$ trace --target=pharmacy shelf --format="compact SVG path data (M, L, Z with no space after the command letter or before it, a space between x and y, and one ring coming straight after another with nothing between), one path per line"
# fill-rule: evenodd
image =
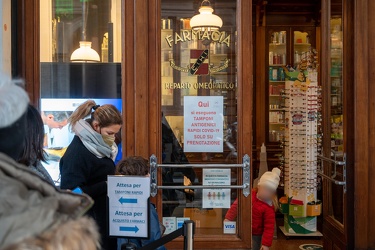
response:
M281 64L269 64L269 67L284 67L287 65Z
M294 46L311 46L311 44L309 43L294 43Z
M270 43L269 46L286 46L286 43Z

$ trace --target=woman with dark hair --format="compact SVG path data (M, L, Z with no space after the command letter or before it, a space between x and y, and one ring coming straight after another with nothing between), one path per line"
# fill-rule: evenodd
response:
M28 131L24 139L24 147L22 152L18 160L18 162L30 167L33 171L43 178L51 184L54 185L54 182L51 177L47 171L43 166L41 162L45 160L45 153L43 149L44 137L44 131L43 122L41 116L37 110L31 105L29 105L27 111L26 117L27 129Z
M114 159L116 158L118 149L115 140L115 136L120 130L122 123L122 118L120 113L114 105L98 105L92 100L88 100L79 106L73 113L68 120L72 130L75 134L74 138L60 162L61 184L61 188L73 190L79 187L84 193L92 197L95 201L94 206L87 212L98 224L102 239L103 249L111 250L116 248L116 239L109 238L107 229L108 223L106 203L107 191L107 176L115 174L115 168Z

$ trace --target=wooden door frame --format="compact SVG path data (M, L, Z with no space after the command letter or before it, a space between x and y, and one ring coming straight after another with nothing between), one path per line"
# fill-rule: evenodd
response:
M344 210L344 224L342 225L329 215L329 205L328 201L331 194L324 190L330 190L330 186L334 184L324 178L323 183L323 225L324 247L332 250L335 246L340 248L353 249L354 243L354 171L355 167L354 162L354 97L353 93L354 89L354 46L352 37L353 35L353 7L351 1L347 0L343 0L343 9L342 13L343 27L343 84L344 94L343 103L344 107L343 111L344 117L344 141L347 165L347 192L344 198L343 204ZM330 43L331 35L330 28L331 6L331 1L322 0L321 31L322 31L321 40L321 73L323 96L323 135L327 135L323 139L323 152L325 156L330 156L331 142L330 136L331 132L330 113L330 95L331 91L330 78L330 65L331 67L330 57L325 55L330 55ZM330 173L325 174L330 175Z
M17 14L16 18L12 17L17 23L12 25L12 32L15 32L15 36L17 40L11 42L17 44L17 51L16 55L12 55L12 67L13 65L12 71L15 76L23 78L25 82L25 89L29 96L31 104L38 108L40 104L40 33L39 28L40 24L39 13L39 0L12 0L12 8L15 4L17 7L17 12L11 12Z
M354 199L355 213L354 233L355 239L355 249L375 249L375 240L374 236L375 230L375 218L374 214L375 204L375 186L374 182L375 174L374 156L375 142L375 103L374 101L375 89L373 80L375 75L375 51L374 47L375 27L375 17L374 19L375 3L371 0L357 0L353 5L354 15L353 20L354 29L353 46L356 48L354 58L354 88L353 95L355 99L354 113L355 115L354 123L355 131L354 135L355 139L355 146L354 150L355 156L355 167L354 171L355 179L355 201Z

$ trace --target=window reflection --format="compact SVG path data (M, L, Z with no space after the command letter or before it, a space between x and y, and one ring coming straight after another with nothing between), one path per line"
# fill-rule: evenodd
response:
M331 5L331 19L330 24L331 42L330 61L331 65L330 74L330 105L331 129L330 127L331 135L331 156L334 160L343 161L344 145L343 120L345 119L343 112L343 74L342 70L343 64L343 43L342 0L332 0ZM329 192L331 193L329 196L329 214L340 223L343 224L344 205L344 196L343 187L330 183ZM343 179L342 167L330 165L329 170L333 172L336 167L336 179Z
M40 52L41 70L40 74L41 82L41 98L120 98L121 94L121 0L40 0ZM99 57L94 59L83 52L72 62L72 54L79 48L82 41L89 43L93 53Z

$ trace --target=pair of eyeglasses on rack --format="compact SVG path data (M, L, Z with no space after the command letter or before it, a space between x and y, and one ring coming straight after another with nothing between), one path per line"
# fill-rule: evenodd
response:
M299 159L295 158L297 159L291 159L290 162L290 166L293 167L306 166L308 165L305 160L306 159Z
M317 191L317 188L315 187L307 187L307 192L308 194L313 193Z

